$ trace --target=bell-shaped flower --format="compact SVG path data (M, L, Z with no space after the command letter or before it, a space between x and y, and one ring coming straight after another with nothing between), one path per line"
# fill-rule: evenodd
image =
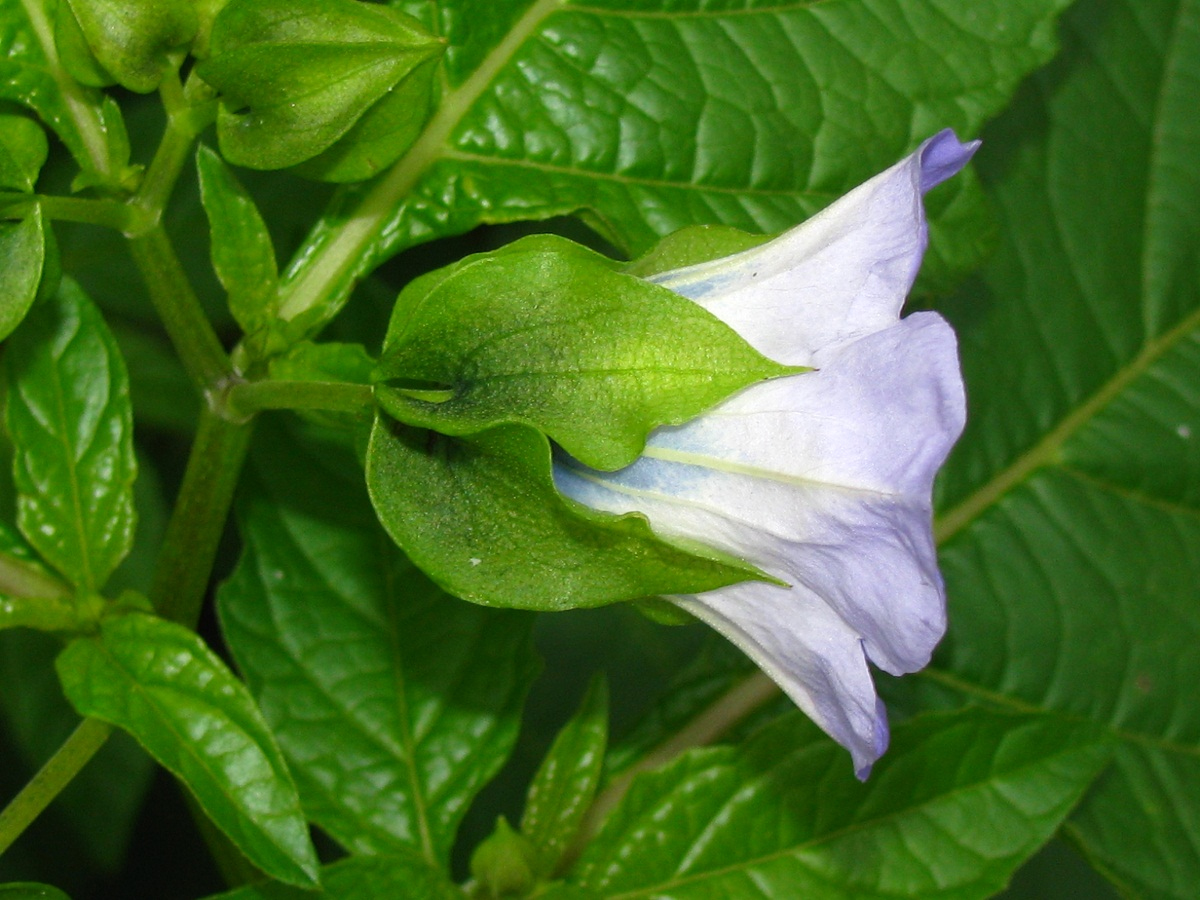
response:
M561 491L588 506L613 512L642 511L661 536L698 540L744 558L789 586L750 581L696 595L667 598L722 633L751 657L817 724L851 752L858 777L864 778L889 743L886 713L875 692L867 661L894 675L922 669L945 630L945 598L932 535L932 481L965 423L965 399L953 330L932 311L899 317L928 242L922 194L964 167L976 147L946 130L922 144L914 154L867 182L790 232L747 252L655 276L655 280L700 304L738 331L756 350L777 361L815 370L753 385L686 425L654 430L642 457L626 468L611 474L559 463L554 476Z

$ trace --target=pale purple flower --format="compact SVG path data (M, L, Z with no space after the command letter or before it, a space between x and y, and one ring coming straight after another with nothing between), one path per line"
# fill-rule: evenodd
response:
M559 464L554 474L562 492L590 506L613 512L642 511L661 536L694 539L740 556L791 586L750 581L710 592L667 598L724 634L752 658L822 728L850 751L858 777L864 778L889 743L886 713L874 689L867 661L894 675L925 667L946 626L944 590L932 535L932 480L964 425L965 402L954 333L938 314L920 311L901 320L900 310L918 270L928 238L921 195L965 166L976 147L947 130L926 141L916 152L778 239L737 255L659 275L654 280L696 301L738 331L757 350L777 361L817 370L753 385L686 425L655 430L642 457L625 469L609 474Z

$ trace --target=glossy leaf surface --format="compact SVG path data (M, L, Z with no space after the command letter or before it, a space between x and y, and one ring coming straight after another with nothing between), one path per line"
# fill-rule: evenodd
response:
M442 873L419 856L393 854L351 857L324 867L321 872L322 887L316 892L277 884L247 887L213 896L208 900L367 900L371 898L418 898L426 900L462 900L466 896Z
M317 862L294 786L276 742L245 687L199 637L186 628L146 614L133 613L105 619L97 636L74 640L59 656L56 665L65 694L81 715L99 718L129 731L159 763L184 782L213 822L263 871L290 884L314 886L317 878Z
M1009 716L970 710L948 716L932 715L903 725L866 784L858 784L834 756L840 751L797 714L783 718L739 747L693 751L660 771L639 777L580 861L571 879L603 896L631 898L852 898L987 898L1001 888L1017 865L1050 836L1109 757L1109 746L1097 741L1098 729L1053 717Z
M519 830L534 845L538 860L537 875L544 877L553 875L563 853L573 840L592 801L603 770L608 733L608 689L605 680L595 678L589 688L577 712L559 733L530 784Z
M378 182L344 193L309 239L286 278L284 313L289 319L317 306L326 319L357 278L396 251L439 236L462 233L478 225L582 212L586 220L623 251L637 255L670 231L696 223L724 223L752 231L777 232L793 226L945 126L968 138L1004 106L1019 80L1053 53L1053 21L1069 0L988 0L967 5L939 0L803 3L612 2L566 5L554 0L510 0L481 7L450 7L435 15L425 4L404 4L449 41L446 57L448 92L411 151ZM987 217L978 215L981 194L966 183L952 189L970 195L947 205L957 227L946 266L960 274L979 263ZM935 221L933 245L941 246L940 227Z
M283 431L264 429L255 465L258 487L238 514L246 545L238 570L220 592L220 617L227 640L288 757L310 817L353 853L417 852L432 865L446 863L457 827L471 799L506 759L516 737L524 695L537 668L530 643L531 616L481 609L443 594L409 563L381 530L365 498L357 463L346 448L320 441L300 445Z
M131 547L134 526L133 483L136 474L127 373L119 350L96 307L74 283L64 279L57 293L38 304L11 338L5 360L10 380L6 423L15 445L14 478L18 493L18 524L28 541L69 580L86 591L98 590Z
M1200 581L1200 525L1197 518L1200 473L1200 196L1200 129L1192 107L1200 81L1200 4L1192 0L1086 0L1065 19L1064 52L986 137L979 170L994 199L1004 239L982 278L946 308L958 328L972 412L966 434L944 474L940 530L952 626L937 663L941 683L967 697L983 695L1094 720L1120 740L1115 762L1071 819L1067 831L1091 860L1130 896L1186 899L1200 882L1200 822L1190 798L1200 795L1200 657L1195 585Z

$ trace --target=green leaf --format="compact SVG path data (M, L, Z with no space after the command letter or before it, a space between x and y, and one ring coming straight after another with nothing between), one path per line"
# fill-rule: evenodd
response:
M836 759L841 750L798 714L785 717L741 746L692 751L658 772L640 776L583 855L571 880L604 896L675 898L896 898L985 898L1003 888L1014 869L1048 839L1108 759L1110 748L1091 726L1055 716L1011 716L974 709L950 715L930 715L897 728L892 746L863 785Z
M524 696L538 668L531 644L532 616L470 606L440 592L399 553L379 527L362 489L359 464L346 448L325 441L301 440L263 421L253 459L256 488L238 508L245 548L237 569L219 593L219 611L225 637L289 760L310 818L353 853L383 853L413 849L434 865L445 865L460 821L473 797L504 763L516 739Z
M377 417L367 452L367 483L375 510L388 533L424 572L451 594L480 604L548 611L599 605L667 593L696 593L753 578L768 578L747 563L698 545L670 544L654 536L643 514L614 515L598 512L561 496L553 484L550 445L543 434L521 425L502 425L467 438L451 438Z
M8 111L5 104L0 104L0 188L26 192L32 191L39 172L46 160L48 152L48 144L44 132L38 123L22 113Z
M392 853L385 855L354 856L321 868L321 889L314 891L273 884L260 886L254 885L212 896L207 900L370 900L374 898L410 898L422 900L464 900L465 894L454 885L443 872L415 854Z
M341 0L233 0L218 13L211 34L211 57L199 64L199 75L223 95L217 132L222 153L233 163L263 170L291 166L323 153L359 124L356 137L366 141L365 158L378 154L373 171L394 160L413 140L426 111L432 82L421 66L441 52L442 44L426 33L415 19L384 6ZM363 161L330 156L313 164L315 168L337 172L341 164L353 169ZM365 119L382 100L387 108Z
M75 604L61 598L39 597L7 597L0 594L0 629L19 627L26 627L46 631L76 631L82 626Z
M383 409L406 424L454 436L471 435L498 424L522 424L538 428L584 465L606 470L622 468L638 458L653 427L681 424L751 383L798 370L770 361L751 348L735 331L695 303L663 287L617 272L609 259L560 237L545 235L523 239L490 254L479 254L414 282L399 297L378 368L376 396Z
M538 860L537 876L544 878L553 875L565 850L570 846L593 799L603 771L608 734L608 684L601 676L593 680L576 714L558 734L530 785L519 830L535 847Z
M102 93L76 84L62 68L54 38L53 3L27 2L23 0L0 0L0 46L11 48L0 60L0 97L17 102L37 113L44 123L58 135L82 169L100 174L102 178L115 179L120 173L109 161L110 131L123 128L116 105L104 104Z
M79 858L94 862L102 871L115 872L124 861L129 843L155 769L153 762L130 736L118 731L55 800L63 811L70 834L87 855ZM80 723L79 716L66 700L54 671L54 660L62 648L61 636L26 630L0 633L0 709L6 734L25 770L19 774L31 776L54 754Z
M0 885L0 900L70 900L67 894L50 885L22 882L24 883L12 883Z
M1064 52L987 135L978 167L996 207L1002 238L999 251L980 279L945 309L958 328L971 412L966 433L943 475L939 526L950 605L950 634L937 660L937 679L964 697L979 696L1069 713L1101 724L1120 740L1114 763L1067 825L1068 836L1128 896L1187 899L1200 881L1200 819L1184 799L1200 795L1200 657L1195 585L1200 581L1200 249L1200 125L1192 110L1200 78L1200 3L1195 0L1085 0L1064 21Z
M165 71L177 67L198 28L198 19L191 0L59 0L59 16L64 15L68 7L97 64L112 80L131 90L146 93L157 88Z
M14 478L18 493L18 526L32 545L69 580L86 592L97 592L131 547L135 521L132 486L136 475L127 374L121 355L98 310L74 283L65 279L56 294L35 306L9 342L6 359L9 381L7 424L15 445Z
M302 340L293 345L284 353L271 359L269 366L270 375L274 379L288 381L318 381L369 384L376 362L361 344L331 342L317 343Z
M479 225L578 213L618 248L634 256L673 230L692 224L721 223L768 234L789 228L896 160L943 126L970 136L1007 104L1018 81L1055 51L1054 20L1070 0L874 0L866 2L732 4L685 0L607 0L574 7L554 0L503 0L461 15L443 14L436 23L449 43L445 59L447 89L415 147L380 181L344 192L313 232L285 277L283 315L290 320L313 309L320 322L332 316L356 280L397 251L437 237L463 233ZM960 276L978 264L986 239L956 240L944 267ZM986 217L953 208L955 221L986 229ZM978 207L982 194L976 189L963 197Z
M47 235L40 207L35 207L20 221L0 221L0 259L5 260L0 272L0 340L8 337L24 319L37 296L45 264Z
M278 273L273 245L267 228L253 200L226 165L215 152L202 145L197 150L196 160L199 176L200 198L209 222L212 264L217 276L227 293L230 311L247 336L263 329L274 319L277 306Z
M208 816L256 866L277 879L304 887L317 884L317 862L293 783L274 738L245 687L197 635L179 625L146 614L132 613L105 619L97 636L76 639L60 655L55 665L67 697L81 715L102 719L130 732L157 761L185 783Z

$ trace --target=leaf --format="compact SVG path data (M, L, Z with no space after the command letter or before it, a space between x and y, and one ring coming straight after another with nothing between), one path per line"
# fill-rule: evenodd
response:
M53 20L46 13L54 5L26 0L0 0L0 46L11 48L0 61L0 97L17 102L38 114L42 121L58 135L82 169L113 178L120 174L109 160L109 133L115 129L124 130L116 104L104 105L101 92L76 84L62 68L55 45Z
M103 620L98 636L76 639L59 655L56 666L66 696L80 714L105 720L131 733L155 759L185 783L207 815L258 868L286 883L312 887L317 884L317 862L296 791L278 746L247 690L197 635L179 625L146 614L132 613Z
M1200 280L1200 175L1195 167L1200 131L1193 109L1200 80L1200 2L1188 0L1085 0L1064 20L1064 52L986 137L978 168L996 206L1002 237L1000 249L980 279L945 308L958 327L971 410L967 431L944 473L938 529L951 606L949 637L937 659L936 680L966 697L982 696L1089 718L1120 740L1114 763L1071 819L1066 831L1089 859L1130 897L1188 898L1200 881L1200 821L1185 798L1200 796L1200 657L1195 585L1200 581Z
M215 152L202 145L197 150L196 159L200 188L200 198L209 222L212 265L227 294L230 311L245 333L249 335L269 325L274 318L277 305L278 272L271 237L253 200L226 165Z
M70 900L67 894L50 885L22 882L24 883L12 883L0 885L0 900Z
M15 445L14 478L18 492L18 525L29 542L68 579L85 592L97 592L131 547L135 521L132 486L136 475L127 374L121 355L98 310L74 283L64 279L57 293L32 309L20 329L10 339L5 361L9 378L7 425Z
M376 152L387 154L380 164L388 163L407 148L417 128L397 121L397 102L414 107L413 114L423 121L431 86L428 76L413 75L442 51L442 44L425 32L416 20L388 7L341 0L231 0L216 17L210 38L212 55L198 66L199 75L222 94L217 133L223 155L236 164L261 169L284 168L322 154L360 122ZM389 108L369 124L363 118L382 100ZM406 142L389 147L379 144L398 137Z
M46 631L75 631L80 629L82 625L74 604L62 598L36 597L7 597L0 594L0 630L8 628L25 627Z
M584 465L613 471L633 463L644 449L649 430L662 425L679 425L753 382L799 371L762 357L732 329L697 304L663 287L617 272L611 260L565 239L547 235L525 238L490 254L478 254L412 283L399 297L378 367L376 397L383 409L406 424L456 436L475 434L494 425L512 423L536 427Z
M48 143L43 130L36 122L21 113L8 111L0 103L0 188L28 192L32 191L39 172L46 160L48 152Z
M975 709L948 715L930 715L897 728L892 746L865 784L858 784L836 757L840 750L798 714L788 715L741 746L691 751L659 772L639 776L585 853L570 880L604 896L672 898L896 898L985 898L1004 886L1015 867L1046 841L1108 759L1110 749L1091 727L1053 716L1011 716Z
M594 511L559 494L553 484L550 446L544 435L524 426L502 425L468 438L449 438L377 417L367 452L367 484L375 510L389 535L427 575L453 595L480 604L548 611L607 604L665 593L695 593L753 578L769 578L744 562L706 547L668 543L654 536L645 517L637 512L619 516Z
M46 234L41 208L35 207L20 221L0 221L0 257L5 261L0 273L0 340L8 337L22 321L36 298L42 280L46 251Z
M425 900L463 900L465 894L449 881L445 874L417 855L391 853L387 855L353 856L321 868L322 888L316 892L276 884L246 887L213 896L207 900L367 900L371 898L409 898Z
M352 853L418 852L433 865L445 865L459 824L471 800L506 760L516 739L524 696L538 668L531 644L532 616L473 607L441 593L396 550L378 525L364 495L357 462L345 448L328 442L302 441L263 422L253 456L256 489L238 509L245 549L235 573L219 592L219 611L225 637L288 757L309 816Z
M565 850L569 847L578 831L591 803L603 772L608 734L608 688L605 679L598 677L593 679L577 713L560 731L530 784L519 830L536 848L539 865L536 875L543 878L553 875Z
M460 14L453 7L435 22L449 42L444 65L447 90L413 149L376 182L344 192L311 234L285 275L283 317L313 316L313 328L333 315L356 281L393 253L433 238L465 232L479 225L578 214L630 256L641 253L663 235L691 224L721 223L756 232L780 232L798 223L946 126L968 137L1006 105L1020 78L1050 58L1055 48L1053 21L1070 0L877 0L873 2L716 4L692 0L608 0L575 7L552 0L506 0ZM978 264L982 240L961 239L944 266L960 276ZM986 218L952 206L956 221L986 228ZM978 208L982 193L965 186L969 201Z

